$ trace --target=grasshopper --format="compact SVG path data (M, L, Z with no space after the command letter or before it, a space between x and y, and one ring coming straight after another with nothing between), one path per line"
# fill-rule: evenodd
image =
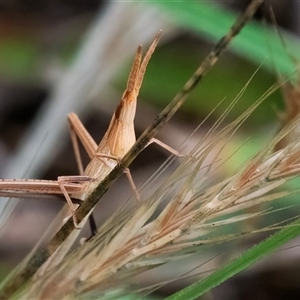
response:
M142 60L142 45L138 46L128 80L126 89L115 111L105 134L98 146L75 113L70 113L68 116L70 135L80 175L74 176L60 176L55 180L23 179L0 179L0 196L9 197L37 197L37 195L58 195L62 196L66 199L72 215L75 227L77 226L77 222L75 214L78 205L73 203L72 199L84 201L101 181L106 177L133 145L136 140L134 125L134 120L136 109L137 99L143 80L147 65L156 47L161 36L161 31L159 31ZM78 138L90 158L90 161L84 171L79 150ZM158 140L153 138L148 144L152 143L156 143L175 155L180 156L177 151ZM128 168L125 173L138 201L140 198Z

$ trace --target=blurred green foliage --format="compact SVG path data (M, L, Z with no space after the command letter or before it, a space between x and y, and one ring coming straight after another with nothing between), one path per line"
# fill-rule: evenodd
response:
M38 56L38 50L36 46L32 41L26 39L7 37L9 38L1 38L0 43L0 76L7 80L11 80L18 81L20 80L24 81L28 81L32 76L37 62Z
M286 50L276 31L261 23L251 22L235 40L230 48L239 56L227 54L218 65L204 80L205 84L195 91L185 105L184 110L196 120L204 117L225 97L231 102L261 63L261 68L235 110L230 115L229 121L234 119L269 88L276 80L275 73L291 75L295 70L295 66L287 53L287 50L295 56L299 53L300 41L283 33L287 48ZM142 91L142 98L151 100L162 107L169 102L188 79L207 52L199 47L183 50L171 44L157 50L153 59L148 69ZM171 0L154 2L140 1L148 5L154 5L160 8L177 26L193 32L202 38L211 41L216 41L226 33L235 19L235 14L206 2L187 1L175 2ZM34 79L36 65L39 58L39 46L35 41L28 38L16 39L2 37L0 43L0 76L10 80L23 80ZM247 266L257 259L261 257L263 252L268 253L273 246L278 246L284 241L297 235L299 226L288 229L275 240L266 246L266 250L259 248L234 265L230 267L230 272L225 268L217 272L206 287L207 279L201 287L195 287L192 298L199 296L203 291L213 287ZM270 102L265 102L254 115L249 118L248 122L254 130L269 122L276 117L275 112L270 113ZM235 156L236 162L240 163L259 149L259 145L265 143L265 139L254 137ZM117 81L119 86L123 90L128 73L123 71ZM278 93L272 97L271 101L280 107L280 94ZM183 298L171 298L174 299L189 299L186 294ZM66 59L64 52L61 57ZM220 113L225 108L220 107Z

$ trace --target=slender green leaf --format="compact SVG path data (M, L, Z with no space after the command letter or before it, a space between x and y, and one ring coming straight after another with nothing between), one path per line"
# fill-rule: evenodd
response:
M240 272L253 264L263 257L272 252L279 247L298 236L300 233L300 219L297 219L288 226L282 229L264 241L256 245L246 252L232 261L228 264L216 271L202 280L189 286L173 295L165 299L169 300L194 299L202 295L213 288L220 284L229 278Z
M283 46L281 41L276 32L271 26L267 26L257 22L252 21L233 42L230 48L238 54L245 57L259 65L263 62L263 66L274 73L274 63L279 71L286 74L289 74L295 71L295 66L288 56L286 50ZM157 1L152 3L161 7L164 12L178 25L194 31L204 37L210 40L215 41L221 37L224 33L224 28L228 28L233 21L236 14L227 10L223 7L214 5L208 2L184 1L180 2L168 1ZM289 52L294 56L299 58L300 40L286 33L282 33Z

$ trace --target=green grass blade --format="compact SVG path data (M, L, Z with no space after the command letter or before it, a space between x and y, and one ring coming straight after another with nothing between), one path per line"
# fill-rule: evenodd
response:
M300 234L300 219L295 220L297 221L292 222L289 226L285 227L268 238L264 241L256 245L246 252L232 261L228 264L214 272L202 280L199 281L166 298L166 299L171 300L181 300L194 299L202 295L213 288L220 284L229 278L240 272L253 264L263 257L272 252L277 248L283 245L296 237Z
M260 23L252 21L246 26L235 40L230 47L233 51L259 65L263 62L263 66L274 73L274 63L277 69L284 74L289 74L295 71L295 66L288 56L287 51L282 44L275 30L270 26L264 25ZM236 16L236 14L221 7L205 2L188 1L190 2L157 1L152 3L158 6L178 25L194 31L209 40L215 41L221 37L224 32L224 28L229 28ZM299 58L300 40L286 33L283 33L284 39L289 52L294 56Z

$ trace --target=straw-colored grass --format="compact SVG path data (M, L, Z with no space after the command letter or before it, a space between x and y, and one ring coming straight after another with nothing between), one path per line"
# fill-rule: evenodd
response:
M23 298L54 299L64 295L64 299L99 297L110 295L110 291L123 288L125 294L126 286L138 281L138 274L157 266L192 255L200 250L202 245L224 242L245 234L245 232L223 235L216 234L221 227L250 219L265 214L264 210L250 213L245 209L288 195L288 191L270 194L269 192L285 183L300 173L300 142L299 137L282 149L274 153L273 148L280 140L300 125L299 117L292 121L254 157L231 177L219 182L211 183L213 175L222 164L221 153L228 140L251 113L278 85L275 85L238 119L221 130L218 128L221 122L239 98L236 99L211 130L182 161L175 171L163 181L160 187L147 199L140 206L128 204L115 212L99 230L98 234L75 251L66 256L59 264L51 263L46 268L39 271L22 296ZM159 214L152 219L160 203L166 203L165 199L170 199ZM208 155L213 162L207 163ZM272 227L264 229L269 231Z

